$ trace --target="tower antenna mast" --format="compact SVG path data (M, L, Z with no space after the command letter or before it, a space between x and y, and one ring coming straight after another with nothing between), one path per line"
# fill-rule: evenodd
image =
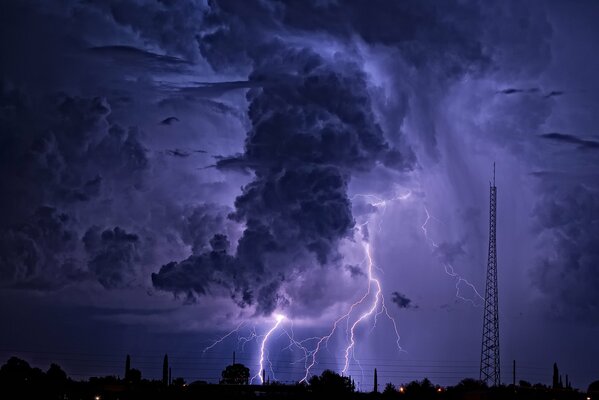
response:
M489 385L496 386L500 385L500 363L499 340L498 288L497 265L496 230L497 190L495 183L495 162L493 165L493 180L490 186L489 231L489 239L487 271L485 290L485 297L483 321L482 346L481 353L480 379Z

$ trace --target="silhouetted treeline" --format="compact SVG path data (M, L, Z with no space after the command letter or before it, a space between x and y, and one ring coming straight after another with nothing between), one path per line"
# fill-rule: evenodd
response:
M223 370L220 384L210 384L200 381L187 384L182 378L171 379L166 356L161 380L143 380L140 371L130 367L130 357L126 360L125 379L112 376L90 378L86 381L73 381L58 364L51 364L47 371L32 367L25 361L13 356L0 369L0 399L29 399L36 398L70 400L77 399L125 400L130 399L205 399L222 398L249 399L258 397L264 399L343 399L454 400L585 400L588 394L564 387L555 388L539 384L533 385L522 380L518 385L494 387L490 388L478 380L465 379L450 388L433 384L430 380L414 381L398 386L388 383L380 391L377 380L373 382L372 393L356 392L353 380L326 369L320 376L312 376L307 383L288 385L272 382L261 385L248 384L249 370L242 364L231 364ZM594 398L599 385L599 380L589 387L590 395Z
M51 364L47 371L32 367L25 361L16 357L11 357L0 369L0 399L58 399L62 400L77 399L87 399L94 400L98 398L102 400L119 399L156 399L177 398L177 392L183 388L185 383L181 378L174 379L171 385L165 385L162 380L142 380L141 371L134 368L127 368L126 378L122 379L113 376L99 377L93 377L86 381L76 381L69 378L63 369L56 364Z

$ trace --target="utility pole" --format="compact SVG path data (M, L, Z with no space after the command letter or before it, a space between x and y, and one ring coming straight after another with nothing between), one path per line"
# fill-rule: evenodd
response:
M131 359L129 354L128 353L126 357L125 374L125 380L128 381L130 374Z
M163 385L168 386L169 380L169 369L168 356L169 355L165 354L163 362L163 368L162 381Z

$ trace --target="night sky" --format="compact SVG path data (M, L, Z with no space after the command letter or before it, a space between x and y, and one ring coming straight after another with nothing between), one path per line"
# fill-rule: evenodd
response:
M592 1L379 1L357 1L42 0L1 2L0 11L0 362L15 354L44 369L56 361L75 379L100 374L123 375L125 355L150 379L160 376L163 354L169 353L174 376L216 382L235 351L238 359L258 374L260 343L280 319L264 348L273 365L265 369L272 380L299 381L319 339L364 296L317 354L311 374L330 368L342 372L352 324L373 306L374 314L357 325L347 371L361 388L370 384L374 366L381 382L401 383L427 376L436 384L453 384L466 377L478 378L488 240L489 187L495 161L498 192L497 225L502 381L510 384L512 359L518 363L517 380L550 383L554 361L579 389L599 378L599 192L599 3ZM240 329L206 351L207 347L236 328Z

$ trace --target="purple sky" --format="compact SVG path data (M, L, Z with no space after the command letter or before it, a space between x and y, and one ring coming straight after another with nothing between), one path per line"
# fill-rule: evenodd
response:
M361 387L369 387L374 366L381 381L399 383L428 376L434 383L453 384L465 377L478 377L482 326L482 300L487 258L489 181L496 161L498 196L498 253L502 382L511 383L511 360L518 361L517 379L549 383L555 361L576 387L584 388L599 377L599 166L599 91L597 43L599 6L593 1L249 1L60 1L4 2L0 7L0 319L0 356L18 355L45 369L54 360L73 377L123 373L125 353L146 377L159 377L163 353L168 352L175 376L216 381L235 349L238 359L257 373L261 338L273 325L278 314L287 316L266 343L275 379L294 382L304 377L304 352L288 340L290 334L310 352L331 327L368 289L367 245L371 250L373 278L378 279L388 315L396 322L400 342L372 283L370 295L343 321L316 358L313 374L328 368L343 371L348 327L378 299L377 315L358 325L348 371ZM204 353L205 347L238 326L239 331Z

